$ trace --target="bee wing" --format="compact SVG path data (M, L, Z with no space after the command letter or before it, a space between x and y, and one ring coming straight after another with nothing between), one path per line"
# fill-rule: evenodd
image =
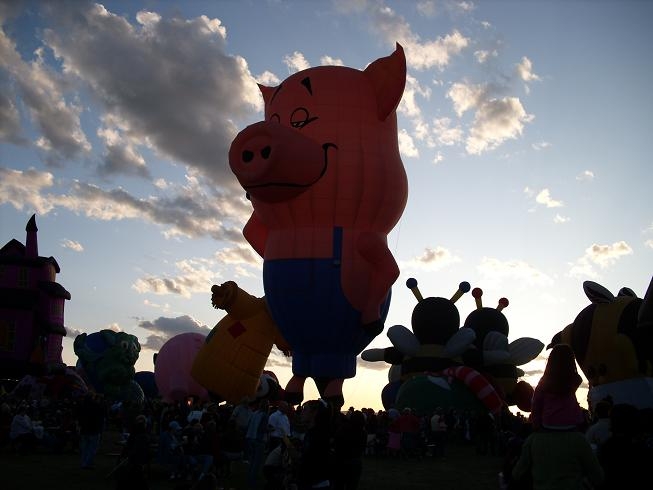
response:
M384 361L385 349L379 348L373 348L365 350L361 353L361 358L366 361L371 362Z
M395 347L403 354L409 356L415 355L419 350L421 345L420 342L411 330L402 325L393 325L388 329L387 336Z
M474 341L476 337L475 331L471 328L463 327L458 330L447 342L445 345L445 352L451 357L456 357L460 355L469 348L469 347Z
M509 362L510 356L508 348L508 341L507 336L495 331L490 331L485 337L483 343L483 361L485 365L502 364Z
M528 337L524 337L515 340L509 344L510 361L515 365L522 365L527 363L536 358L544 348L544 344L540 340Z

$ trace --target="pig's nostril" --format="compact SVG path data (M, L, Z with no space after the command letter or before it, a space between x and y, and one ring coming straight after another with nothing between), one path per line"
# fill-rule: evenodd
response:
M254 153L248 150L244 150L242 153L242 160L246 163L248 163L253 160L254 156Z
M261 156L265 159L267 159L270 155L271 151L271 147L269 146L265 146L261 151Z

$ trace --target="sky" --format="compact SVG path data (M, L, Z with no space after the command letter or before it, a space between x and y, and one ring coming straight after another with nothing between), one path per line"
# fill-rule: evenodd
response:
M210 306L211 285L233 280L250 293L262 297L262 262L241 234L252 209L227 164L228 147L239 130L263 118L263 102L256 83L274 86L291 74L312 66L337 64L359 69L403 45L407 60L407 84L398 109L398 140L409 183L407 207L387 241L401 271L395 286L386 325L409 325L416 299L404 283L413 276L424 296L451 297L462 280L483 289L483 306L495 306L502 296L508 299L509 340L531 336L546 343L589 303L582 289L583 280L597 281L615 294L625 285L643 297L653 269L653 210L650 187L653 176L650 154L653 107L651 58L653 2L637 1L307 1L167 1L49 2L0 0L0 247L13 238L25 243L25 223L36 213L40 256L54 256L62 270L57 279L72 295L65 308L64 361L73 366L77 360L71 343L77 334L110 328L137 335L142 348L136 370L153 371L153 355L170 337L185 332L207 333L226 314ZM343 384L346 406L382 408L380 393L387 382L388 364L359 361L356 376ZM284 385L291 376L290 362L274 348L267 365ZM549 352L524 366L527 381L535 386ZM463 320L476 306L469 293L456 302ZM384 331L368 347L391 346ZM317 396L309 380L305 397Z

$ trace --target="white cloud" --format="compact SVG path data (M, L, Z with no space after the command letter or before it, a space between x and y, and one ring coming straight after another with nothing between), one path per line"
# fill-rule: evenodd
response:
M441 152L437 151L433 159L433 163L436 164L437 164L443 161L444 159L444 157Z
M400 265L402 269L406 268L413 269L434 270L438 270L456 263L461 262L461 258L455 255L449 250L440 246L434 248L426 247L421 255L408 261L402 261Z
M298 51L294 51L291 55L286 55L282 58L284 63L288 68L290 74L303 70L310 68L310 65L302 53Z
M593 172L589 170L585 170L575 178L577 179L575 180L584 181L588 181L593 180L595 176Z
M650 239L645 241L645 246L646 246L653 249L653 239Z
M344 63L342 59L338 58L334 58L330 56L326 55L325 55L320 58L320 61L321 65L330 66L344 66Z
M219 263L234 265L242 264L259 266L262 265L262 258L255 252L254 252L251 246L240 245L240 246L228 248L223 248L215 253L214 259Z
M544 141L540 142L534 143L530 146L535 150L538 151L546 149L550 147L551 147L551 143Z
M261 74L256 77L256 82L266 86L274 86L278 85L281 81L275 74L271 72L266 70Z
M483 103L479 108L475 115L473 124L466 142L466 149L468 153L477 155L485 151L495 149L505 141L509 139L515 139L522 134L525 123L532 121L534 117L526 113L519 99L515 97L507 97L500 99L493 99Z
M570 221L570 218L565 216L559 215L561 214L556 214L554 218L553 219L554 223L559 224L566 223Z
M43 192L53 186L54 178L52 174L48 172L41 172L31 168L25 171L9 169L0 167L0 204L8 203L18 210L24 210L33 211L39 214L46 214L53 209L55 205L51 196Z
M386 41L393 45L396 41L404 47L408 66L417 70L423 70L435 67L441 69L448 65L452 56L459 54L471 41L457 30L453 30L450 34L431 40L423 40L413 32L409 23L389 7L381 4L370 2L367 7L372 19L372 25Z
M571 264L570 270L568 274L572 277L585 277L596 278L598 275L594 268L595 265L602 269L608 268L625 256L631 255L634 253L631 247L624 241L621 241L608 245L593 244L585 250L584 255Z
M525 56L523 56L521 62L516 65L516 71L519 78L525 82L539 81L540 77L532 71L532 63L530 59Z
M478 108L486 97L487 91L487 87L481 84L475 84L456 82L451 87L447 93L447 97L452 100L456 114L460 117L468 110Z
M76 252L80 252L85 251L83 247L79 242L67 239L63 239L61 242L61 246L72 250Z
M137 279L132 288L142 294L146 293L161 294L176 294L188 298L192 293L199 292L208 292L217 279L218 274L209 268L210 263L205 259L189 259L176 262L175 266L179 270L179 274L173 277L159 277L150 275Z
M552 208L564 206L563 201L555 200L551 197L549 189L545 188L540 191L535 198L535 201L539 204L541 204L548 208Z
M594 244L586 250L585 255L589 260L603 268L609 267L622 257L628 255L632 255L634 250L624 241L614 242L612 245L604 245Z
M459 126L452 127L453 122L450 118L444 117L433 120L433 133L438 143L439 144L445 146L451 146L460 142L463 140L463 129Z
M495 58L498 56L498 52L495 48L495 50L478 50L474 52L474 56L476 59L478 63L483 64L487 62L490 58Z
M436 4L435 0L426 0L422 1L419 1L416 6L418 13L426 17L431 17L435 16L437 11Z
M554 280L550 276L527 263L521 260L510 260L504 261L494 258L483 257L477 269L482 278L482 283L487 284L497 285L505 281L517 281L530 286L549 286L554 284Z
M401 129L398 133L398 137L399 149L402 156L410 158L414 158L419 157L419 152L412 138L405 129Z
M399 105L397 109L397 112L411 118L419 118L421 115L421 110L419 105L416 101L416 96L418 95L424 99L428 100L431 95L431 88L422 86L418 80L409 74L406 75L406 86Z

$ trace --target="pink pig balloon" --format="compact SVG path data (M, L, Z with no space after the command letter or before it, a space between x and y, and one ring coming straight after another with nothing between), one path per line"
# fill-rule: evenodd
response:
M195 396L204 401L209 399L209 392L191 377L191 370L194 359L204 343L206 337L198 333L189 332L177 335L169 339L161 348L156 357L154 372L155 382L163 400L168 403L182 401L191 396Z
M270 313L293 352L293 377L286 388L286 395L299 402L305 378L313 377L322 397L342 402L342 381L355 375L357 354L382 331L389 306L391 287L399 275L397 263L387 245L387 235L400 219L407 201L407 177L399 154L396 109L405 88L406 64L403 49L398 44L395 53L373 62L363 70L339 66L320 66L294 73L276 87L260 86L265 104L265 120L251 125L239 133L232 143L229 154L230 167L251 200L253 212L243 231L245 238L263 258L263 282Z

